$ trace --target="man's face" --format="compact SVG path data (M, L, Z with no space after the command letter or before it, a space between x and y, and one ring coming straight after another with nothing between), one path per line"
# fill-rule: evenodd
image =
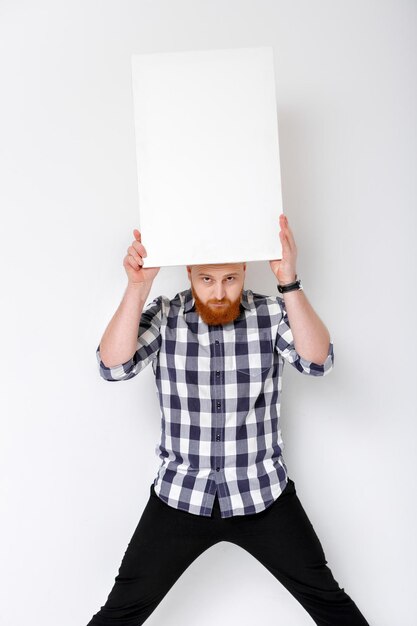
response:
M196 309L204 322L209 325L227 324L239 316L241 296L244 286L246 263L235 263L233 264L215 264L187 266L188 277L191 283L192 293L195 299Z

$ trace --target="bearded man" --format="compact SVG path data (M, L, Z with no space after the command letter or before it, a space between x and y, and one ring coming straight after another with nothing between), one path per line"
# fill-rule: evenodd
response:
M279 235L282 246L282 259L269 261L280 295L266 296L244 288L246 262L186 266L191 286L173 297L160 296L144 307L159 267L143 268L146 251L138 230L123 262L129 281L122 301L104 333L96 352L101 376L108 381L130 380L152 362L162 415L161 440L158 451L162 463L150 488L149 498L123 558L113 586L104 604L87 626L137 626L142 625L185 570L203 552L220 541L228 541L250 552L296 599L319 626L370 626L353 601L332 575L321 544L298 497L294 482L289 476L282 452L283 448L279 419L283 368L286 361L305 375L325 376L334 365L333 345L328 331L308 301L296 272L297 247L286 217L281 214Z

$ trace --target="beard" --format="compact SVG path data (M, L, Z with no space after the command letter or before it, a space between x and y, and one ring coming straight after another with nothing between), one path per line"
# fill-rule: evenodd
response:
M192 284L191 288L195 301L196 310L204 322L208 325L223 325L233 321L240 315L240 305L243 288L243 286L238 298L234 302L226 298L220 301L216 300L210 300L206 303L202 302L197 295ZM224 306L212 306L218 303Z

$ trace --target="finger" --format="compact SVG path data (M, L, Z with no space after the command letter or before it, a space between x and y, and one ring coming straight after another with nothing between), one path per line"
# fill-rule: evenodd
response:
M287 244L289 252L293 253L294 249L294 243L290 235L286 229L283 233L283 235Z
M138 229L134 229L133 232L135 239L139 241L140 243L141 241L141 234L139 230Z
M288 242L289 246L291 243L291 241L289 241L289 230L287 225L285 216L283 216L283 218L280 224L281 229L280 231L280 235L282 234Z
M290 240L290 245L293 247L295 247L295 241L294 237L293 232L290 226L289 225L288 220L285 216L285 228L288 232L289 242Z
M128 261L131 266L136 270L140 270L142 267L142 265L136 261L134 257L132 255L128 255Z
M291 249L289 244L288 239L284 231L280 231L280 237L282 248L283 256L288 257L291 253Z
M283 247L283 256L287 261L291 262L295 261L297 253L296 248L292 246L291 241L287 234L283 233L281 241L282 241Z
M294 252L296 251L296 246L294 237L292 231L287 222L283 229L283 231L287 239L291 250Z
M125 256L123 263L125 267L128 265L130 266L137 271L137 270L141 269L141 267L132 256L128 254L128 255Z
M129 246L129 247L127 250L128 254L134 258L138 264L143 265L144 262L142 257L136 250L133 246Z
M136 251L137 251L140 256L145 257L147 256L147 253L145 248L142 244L137 241L133 241L132 245Z
M281 214L279 218L279 224L281 229L286 229L284 228L288 227L288 221L287 217L283 214Z
M297 251L296 250L296 245L294 237L291 230L289 228L288 233L288 235L287 235L290 247L293 252Z

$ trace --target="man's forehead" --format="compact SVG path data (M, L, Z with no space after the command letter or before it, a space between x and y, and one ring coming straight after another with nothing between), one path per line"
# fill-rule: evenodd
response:
M227 273L240 272L243 268L244 263L220 264L191 265L193 272L198 273Z

